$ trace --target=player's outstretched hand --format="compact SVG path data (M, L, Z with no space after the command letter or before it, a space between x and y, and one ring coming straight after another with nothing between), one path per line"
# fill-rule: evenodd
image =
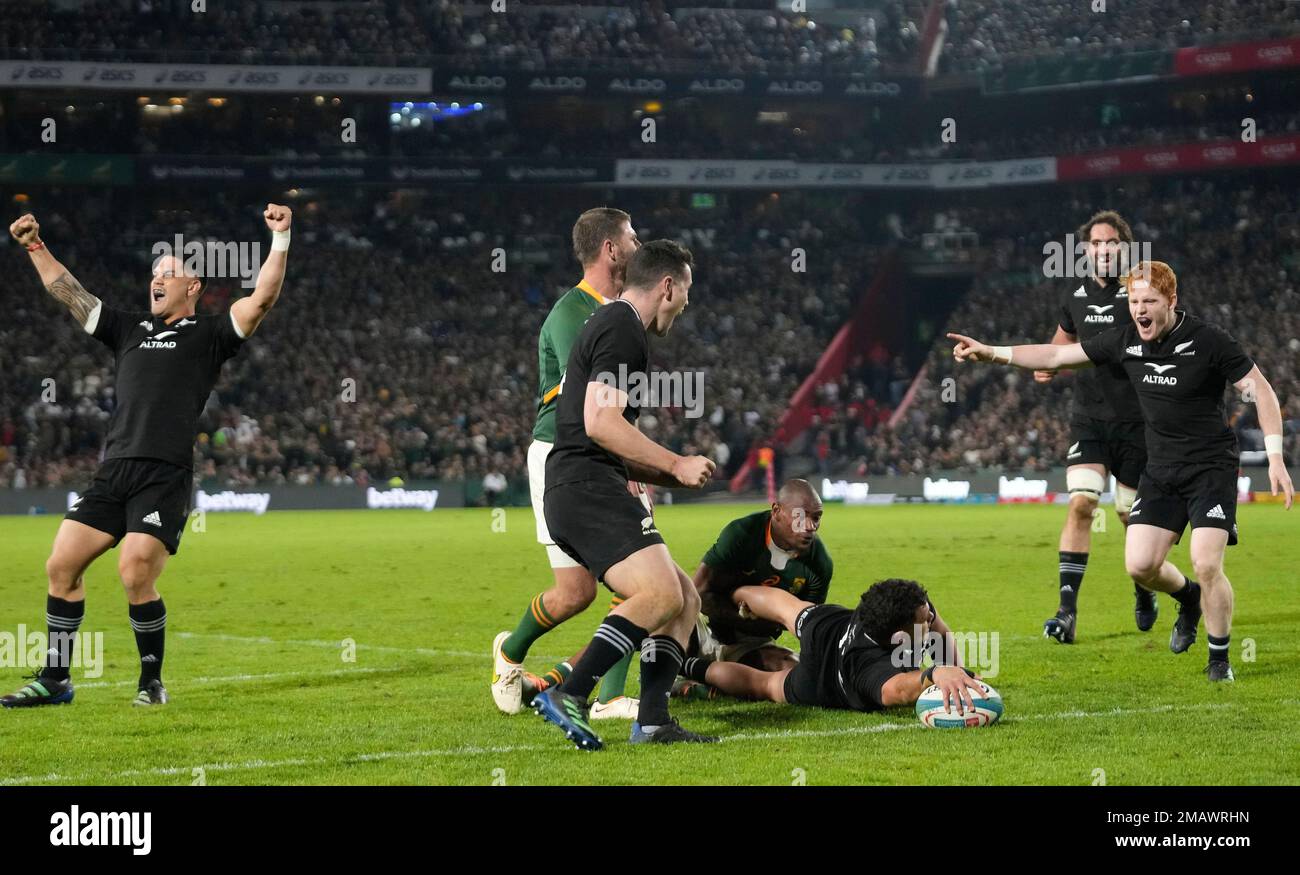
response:
M966 336L954 333L946 333L948 338L957 342L953 351L954 358L960 362L972 361L981 362L988 362L993 361L993 351L990 347Z
M17 242L25 246L30 246L39 242L39 226L34 216L29 213L21 216L10 225L10 233Z
M292 211L286 206L268 203L264 213L264 218L268 227L272 231L286 231L291 227Z
M977 685L977 679L967 674L965 669L955 666L942 666L936 668L933 674L935 684L939 686L945 706L945 712L950 713L954 704L959 715L964 715L966 708L974 709L970 689L982 696L984 691Z
M1270 457L1269 474L1272 495L1277 497L1280 489L1285 497L1285 507L1289 510L1293 504L1294 494L1294 488L1288 471L1283 462L1275 457Z
M1032 373L1034 381L1037 383L1044 384L1051 382L1057 372L1053 370L1034 370Z
M706 485L712 476L716 465L712 460L703 456L693 456L679 457L673 468L672 474L679 483L688 488L701 488Z

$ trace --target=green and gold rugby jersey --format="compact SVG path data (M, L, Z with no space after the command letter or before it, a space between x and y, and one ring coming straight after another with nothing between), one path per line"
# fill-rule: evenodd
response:
M805 555L792 556L775 544L771 536L771 509L735 519L727 525L701 561L714 570L719 592L713 594L714 599L726 607L721 611L712 611L712 600L706 599L704 611L717 638L724 643L731 643L746 635L768 635L774 639L782 632L780 624L760 620L736 622L728 616L732 612L727 595L736 587L746 585L774 586L815 604L825 604L833 572L833 563L821 539L815 536Z
M556 434L555 417L558 396L571 348L584 324L606 301L590 284L583 280L567 292L555 303L542 326L538 341L539 378L537 401L537 415L533 435L533 440L554 443Z

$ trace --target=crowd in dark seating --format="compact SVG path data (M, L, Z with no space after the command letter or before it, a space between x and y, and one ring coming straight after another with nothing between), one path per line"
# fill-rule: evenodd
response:
M1117 208L1130 222L1138 242L1150 242L1152 257L1170 263L1178 274L1179 306L1237 336L1276 391L1283 406L1288 459L1300 458L1300 217L1290 180L1220 176L1128 183L1120 194L1089 186L1002 198L970 199L951 209L963 225L978 229L982 246L994 259L959 306L938 327L915 398L894 428L874 426L851 404L840 402L824 412L825 425L804 436L796 449L808 454L820 443L827 446L824 468L863 476L993 468L1011 472L1040 471L1061 465L1067 441L1071 375L1065 372L1044 386L1020 369L954 363L946 331L957 331L990 343L1045 343L1059 324L1061 295L1082 282L1076 278L1044 278L1043 244L1064 238L1098 208ZM1243 451L1264 448L1253 405L1242 403L1229 388L1228 409ZM860 399L870 383L851 372L833 389L837 399Z
M966 72L1000 68L1006 64L1037 58L1072 58L1173 49L1280 36L1293 36L1300 33L1300 6L1288 0L1117 0L1099 3L1070 0L946 0L946 16L949 27L943 51L943 68L950 72Z
M614 67L658 71L709 69L734 73L836 72L869 74L880 70L915 69L928 0L884 0L852 19L787 13L750 4L720 4L721 8L646 0L625 4L507 3L502 11L445 0L385 0L369 3L304 2L281 6L244 0L208 4L197 12L188 0L89 0L71 3L6 1L0 4L0 52L12 58L251 63L425 64L431 62L541 71ZM1128 0L1103 4L1073 0L944 0L948 28L942 58L943 70L957 72L991 69L1034 57L1072 57L1169 49L1300 33L1300 9L1290 0Z
M783 73L797 70L863 74L909 62L915 50L922 3L889 0L847 24L821 25L807 16L766 9L669 8L655 0L581 8L561 4L507 3L497 12L488 4L472 6L449 0L386 0L369 3L298 3L282 6L249 1L210 3L202 13L192 10L190 0L94 0L68 5L45 2L29 4L8 0L0 5L0 52L25 59L168 60L175 62L427 65L431 62L529 71L604 68L689 72L704 69L735 73Z
M392 479L522 477L535 414L538 330L553 300L581 276L566 239L573 220L590 202L545 194L471 205L456 196L423 201L396 194L346 203L298 205L289 273L281 300L258 334L227 369L202 418L195 460L198 476L214 484L383 482ZM692 301L667 340L653 344L654 366L705 375L703 406L649 410L640 423L645 432L679 450L709 453L724 471L737 468L755 435L769 431L847 312L879 253L862 221L858 201L752 197L712 211L692 211L669 198L628 205L641 237L676 236L694 249L698 266ZM25 254L12 244L3 249L6 318L0 335L0 485L31 486L85 484L96 463L113 403L111 354L81 332L41 288ZM105 197L45 198L19 206L36 212L46 242L89 290L122 309L145 309L150 244L180 233L191 239L260 240L265 230L256 209L231 197L207 196L186 206L122 206ZM239 283L212 280L201 304L204 310L224 312ZM499 246L517 266L493 273L491 251ZM791 251L800 246L809 252L805 272L791 269ZM856 241L851 252L836 246L840 233Z
M568 254L567 229L583 205L574 195L482 201L472 211L458 199L394 194L299 205L289 279L276 311L227 371L202 416L195 461L201 479L214 484L361 483L438 478L477 480L494 473L520 479L535 411L536 334L552 300L579 276ZM1056 329L1061 292L1080 280L1043 277L1043 244L1063 237L1098 207L1116 207L1130 219L1136 236L1179 273L1180 304L1238 336L1277 390L1288 422L1287 452L1300 453L1300 291L1300 217L1285 179L1223 175L1128 182L1119 193L1091 185L953 198L939 213L978 234L988 262L956 309L911 326L926 348L925 372L895 427L889 423L916 377L917 363L880 344L860 352L841 379L817 389L814 426L779 451L784 459L803 458L805 470L866 476L991 468L1027 472L1058 466L1067 435L1070 375L1041 386L1015 369L954 365L944 331L959 330L991 342L1044 342ZM652 344L653 366L705 376L703 405L648 410L639 423L648 434L680 451L709 453L728 476L771 434L788 401L848 314L891 240L871 198L743 196L715 210L690 210L678 198L638 195L628 205L642 239L672 235L695 249L698 268L691 304L667 339ZM96 463L113 402L111 358L45 295L20 249L4 248L6 319L0 332L0 485L22 487L85 484ZM45 241L87 287L117 307L144 309L149 242L176 234L250 241L264 236L256 210L230 195L187 206L152 204L123 212L105 197L41 198L35 205ZM1244 450L1262 447L1253 408L1229 399ZM213 281L202 308L223 312L238 283ZM494 274L489 253L499 245L518 266ZM902 222L919 224L937 208L917 202ZM808 252L806 273L791 269L794 248Z

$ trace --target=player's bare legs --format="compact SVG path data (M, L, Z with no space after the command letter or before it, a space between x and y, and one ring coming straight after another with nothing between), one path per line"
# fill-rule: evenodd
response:
M3 697L0 701L5 707L12 707L69 702L74 695L70 681L70 665L77 632L84 616L85 591L83 574L93 561L113 546L115 539L111 535L79 522L64 519L57 533L46 566L48 583L46 616L48 647L44 666L30 682L14 693Z
M638 720L633 726L631 742L697 742L717 740L695 734L681 728L668 714L669 693L685 659L685 645L699 611L699 601L690 578L674 563L666 546L659 543L644 547L607 569L603 581L625 600L609 613L569 678L557 690L544 692L534 700L534 707L549 721L565 727L580 746L596 750L602 745L583 718L583 705L608 668L640 644L642 658L641 691Z
M1092 493L1076 492L1070 495L1066 520L1060 536L1059 549L1063 552L1089 553L1091 544L1091 533L1094 515L1099 503L1098 497ZM1070 470L1082 468L1095 470L1100 476L1105 477L1105 468L1099 465L1072 466Z
M1059 601L1057 615L1044 623L1044 635L1063 643L1073 643L1076 634L1078 593L1082 584L1091 547L1091 535L1101 493L1105 488L1109 474L1105 466L1098 463L1086 463L1070 466L1067 470L1067 483L1071 489L1066 519L1059 540ZM1155 598L1139 585L1134 584L1137 597L1136 616L1138 629L1148 631L1156 620L1158 608ZM1137 489L1117 483L1116 514L1127 531L1129 504Z
M737 663L723 662L713 662L707 666L704 682L723 693L737 698L785 703L784 684L791 668L770 671L760 670Z
M1149 590L1168 593L1179 602L1179 615L1171 635L1170 648L1175 653L1184 652L1194 643L1201 614L1201 587L1183 575L1166 557L1177 537L1177 533L1155 526L1135 523L1128 528L1126 544L1126 569L1136 583Z
M493 643L494 668L491 689L498 708L508 714L517 713L524 708L525 677L521 664L533 643L556 626L586 609L595 600L596 582L588 570L575 562L556 546L546 547L551 559L554 583L550 588L533 598L515 630L498 634ZM541 691L552 684L537 677L533 682L531 692ZM559 671L567 663L561 663L554 671ZM547 681L564 680L561 676Z
M782 624L791 634L795 634L795 624L800 613L814 604L803 600L785 591L773 587L753 586L742 586L734 589L733 600L739 605L744 605L748 612L754 616Z
M140 655L141 671L135 705L166 705L167 694L161 680L165 638L166 612L164 603L155 586L169 558L166 546L152 535L129 531L121 542L118 571L128 599L130 618Z
M781 671L794 668L798 663L798 657L787 648L776 645L767 645L755 651L753 655L759 663L760 670L767 672Z
M115 537L78 521L64 519L61 524L55 538L46 566L49 595L68 602L84 602L85 596L83 576L86 569L100 556L114 545Z
M1208 644L1208 659L1207 670L1212 680L1233 680L1229 656L1231 624L1234 606L1234 594L1230 583L1223 570L1224 555L1228 539L1228 531L1216 528L1202 527L1192 530L1190 550L1192 563L1201 591L1201 606L1204 613Z
M695 681L705 683L722 693L744 699L766 700L781 703L785 703L784 688L785 678L797 663L791 654L783 648L772 647L777 653L763 656L765 668L760 669L738 663L703 660L693 660L687 674ZM799 613L814 605L778 588L748 585L736 588L732 594L733 601L742 608L742 616L750 616L780 623L793 635Z

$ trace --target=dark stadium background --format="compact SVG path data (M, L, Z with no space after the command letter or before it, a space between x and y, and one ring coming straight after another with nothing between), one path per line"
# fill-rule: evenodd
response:
M254 344L229 365L204 414L195 465L205 491L321 487L305 504L329 505L367 485L438 483L441 504L478 503L489 472L509 478L508 502L527 504L525 458L535 409L537 331L552 301L580 277L567 238L577 213L600 204L628 209L641 239L677 237L697 252L692 306L652 355L659 368L705 371L705 416L658 409L641 427L677 451L709 453L720 468L711 492L761 489L760 450L773 449L778 474L872 482L872 491L919 495L922 476L995 484L998 476L1047 477L1060 490L1069 378L1044 386L996 368L954 370L942 333L956 328L1001 343L1049 339L1063 282L1042 277L1043 243L1061 241L1096 209L1116 208L1178 273L1181 302L1239 336L1275 385L1287 420L1287 459L1296 456L1300 139L1300 2L1133 0L1096 14L1083 2L809 0L806 13L768 2L535 3L347 2L222 3L41 1L0 3L0 192L10 219L34 211L46 241L89 290L118 306L143 308L152 244L173 236L261 241L260 207L273 200L295 209L294 244L284 295ZM0 253L0 488L6 511L59 510L60 496L89 482L113 403L111 362L43 291L20 248ZM1263 449L1252 406L1232 404L1243 451ZM224 311L238 283L214 280L201 306ZM58 399L42 401L43 381L53 378ZM355 401L341 399L343 380L355 380ZM493 251L504 250L506 270L492 271Z

